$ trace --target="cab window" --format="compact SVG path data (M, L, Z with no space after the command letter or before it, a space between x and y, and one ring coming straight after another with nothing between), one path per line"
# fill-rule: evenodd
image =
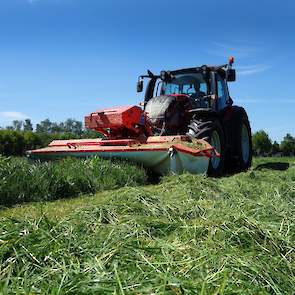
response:
M161 86L161 95L180 94L185 94L189 95L198 94L201 92L205 95L207 94L207 84L203 77L201 73L191 73L187 74L181 74L175 75L171 81L167 82L163 82Z
M228 94L225 82L218 74L217 76L217 85L218 103L218 110L222 110L223 109L228 105Z

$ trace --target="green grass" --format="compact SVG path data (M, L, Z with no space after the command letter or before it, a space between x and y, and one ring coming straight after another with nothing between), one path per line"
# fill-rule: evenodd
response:
M104 191L92 196L82 196L77 198L27 204L0 211L1 216L0 235L0 291L4 294L204 294L294 294L295 287L294 236L295 212L294 208L295 192L295 158L288 159L259 159L255 161L254 167L269 161L281 161L288 162L290 166L286 171L260 168L228 177L216 179L190 175L170 176L162 179L161 184L144 186L131 186L109 191Z
M0 206L10 206L19 203L31 201L44 201L77 196L77 195L96 192L109 189L113 189L127 185L132 186L146 183L146 174L144 170L137 166L124 162L113 162L95 158L87 159L83 160L70 158L54 162L42 162L44 163L30 161L25 158L10 158L0 157Z

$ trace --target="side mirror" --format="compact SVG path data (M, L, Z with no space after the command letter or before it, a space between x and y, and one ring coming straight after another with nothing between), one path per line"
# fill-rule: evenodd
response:
M142 92L143 90L143 80L139 80L137 83L137 92Z
M233 69L227 69L226 73L227 81L230 82L236 81L236 71Z

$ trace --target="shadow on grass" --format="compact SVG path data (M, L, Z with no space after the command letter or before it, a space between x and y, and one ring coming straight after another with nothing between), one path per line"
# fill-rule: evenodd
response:
M254 170L258 170L267 169L283 171L287 170L289 168L290 164L285 162L268 162L266 163L260 164L255 167Z
M159 184L161 180L161 176L158 174L149 169L146 169L147 179L147 184L150 184L155 185Z

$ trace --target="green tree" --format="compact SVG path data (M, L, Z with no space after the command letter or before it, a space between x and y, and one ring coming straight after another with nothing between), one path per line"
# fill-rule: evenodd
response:
M272 149L271 150L272 154L276 154L280 152L281 150L280 151L280 146L275 140L274 143L272 145Z
M67 119L64 123L64 131L70 133L78 134L78 135L82 134L82 122L74 119Z
M281 149L284 155L288 156L294 154L295 154L295 138L288 133L284 138L282 142L281 143Z
M26 131L33 131L33 126L30 119L25 119L25 121L23 123L23 130Z
M13 122L13 129L17 131L20 131L21 130L23 125L23 121L19 120L13 120L12 124Z
M48 118L42 121L38 124L36 126L36 132L41 133L51 133L52 131L52 123Z
M53 122L51 128L51 132L54 133L61 133L65 132L64 130L63 123L59 123Z
M270 152L272 148L272 142L268 135L264 130L260 130L253 134L252 140L253 142L253 150L256 155L264 155Z

